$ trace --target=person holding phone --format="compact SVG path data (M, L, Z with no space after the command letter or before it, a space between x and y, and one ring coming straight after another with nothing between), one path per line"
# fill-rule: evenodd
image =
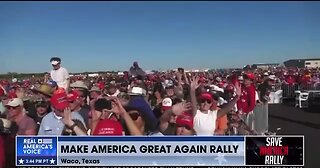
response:
M95 110L93 113L92 134L93 135L101 135L118 136L125 135L124 131L123 126L120 121L124 121L124 123L127 127L130 134L131 135L142 135L142 132L138 129L130 115L127 112L122 105L120 100L116 97L109 97L107 98L103 98L99 99L96 101L94 106Z

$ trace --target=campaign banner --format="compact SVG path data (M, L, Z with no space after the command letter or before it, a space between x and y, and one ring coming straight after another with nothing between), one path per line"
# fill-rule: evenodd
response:
M58 137L58 164L62 166L82 165L95 166L124 166L128 165L133 166L193 166L218 165L244 165L244 137L167 137L162 137Z
M42 137L17 137L17 160L23 159L23 162L17 162L17 166L31 165L70 166L159 166L220 166L245 165L245 144L244 137L236 136L229 137L223 136L213 137L185 137L179 136L169 137L165 136L161 137L123 137L82 136L60 136L58 137L44 137L50 139L53 147L45 147L39 143L39 139L45 139ZM25 145L33 152L25 152ZM34 149L42 149L39 151L32 151ZM42 162L38 160L43 159ZM50 160L44 160L48 158Z
M253 165L274 166L304 166L304 136L276 136L256 137L246 137L246 165Z

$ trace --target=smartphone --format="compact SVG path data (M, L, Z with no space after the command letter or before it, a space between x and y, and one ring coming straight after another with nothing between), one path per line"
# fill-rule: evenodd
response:
M111 101L107 100L103 98L99 99L95 102L94 107L96 111L100 111L101 112L105 109L110 110L112 109L112 105Z

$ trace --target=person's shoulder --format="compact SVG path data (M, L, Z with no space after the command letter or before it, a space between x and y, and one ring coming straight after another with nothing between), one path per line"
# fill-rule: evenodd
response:
M219 109L215 109L213 110L209 110L209 113L213 114L217 114L218 110Z
M23 121L29 123L35 123L34 119L33 119L29 116L28 115L24 115Z
M44 116L42 120L42 122L43 122L51 118L53 118L53 112L50 112Z
M60 67L61 70L64 71L69 71L64 67Z

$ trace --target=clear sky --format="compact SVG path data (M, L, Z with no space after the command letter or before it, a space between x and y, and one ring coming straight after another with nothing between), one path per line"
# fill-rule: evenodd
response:
M320 58L320 2L199 2L170 2L166 1L152 2L35 2L0 2L0 73L13 72L43 72L48 71L52 68L48 60L53 56L58 56L62 58L62 65L72 72L78 72L104 70L128 70L133 61L138 61L143 69L165 70L169 68L183 67L187 69L198 68L210 68L241 67L246 64L261 63L278 63L293 58Z

